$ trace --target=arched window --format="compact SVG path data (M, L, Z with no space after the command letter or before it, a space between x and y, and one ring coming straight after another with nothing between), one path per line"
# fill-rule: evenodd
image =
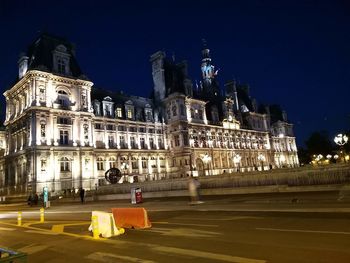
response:
M97 170L102 171L100 170L104 170L104 163L103 158L99 157L97 159Z
M60 161L60 171L62 172L66 172L70 171L70 162L68 158L66 157L62 157Z
M57 103L61 105L61 107L65 107L69 106L70 102L69 94L64 90L61 89L57 91L58 96L57 97Z

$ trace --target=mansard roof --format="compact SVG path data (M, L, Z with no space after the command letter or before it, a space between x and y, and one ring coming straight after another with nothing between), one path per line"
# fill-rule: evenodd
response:
M134 96L126 94L122 92L116 92L104 89L93 87L91 91L91 96L92 100L96 100L103 101L105 97L110 97L115 104L116 105L123 105L128 101L132 101L133 106L136 108L140 108L153 107L153 100L148 98L138 96Z
M39 70L47 72L53 72L53 53L58 47L64 50L70 57L70 75L65 77L73 77L83 79L88 79L83 74L81 70L75 57L75 53L73 44L69 42L65 39L60 37L53 36L46 33L42 33L28 48L27 52L25 54L28 58L28 70Z

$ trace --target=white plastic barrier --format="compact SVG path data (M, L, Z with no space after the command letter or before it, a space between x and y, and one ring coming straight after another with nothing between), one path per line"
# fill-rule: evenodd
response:
M118 229L116 225L115 224L114 218L112 213L110 213L99 211L92 211L92 216L97 216L98 222L98 228L99 234L106 238L119 235L124 233L126 231L122 228ZM89 229L89 231L93 231L92 224L90 224Z

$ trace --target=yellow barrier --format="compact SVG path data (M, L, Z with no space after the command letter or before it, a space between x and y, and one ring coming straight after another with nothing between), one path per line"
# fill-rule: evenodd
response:
M44 208L41 208L40 211L40 222L43 223L44 223Z
M98 222L98 217L96 216L92 216L92 226L93 238L95 239L99 239L99 235Z
M17 221L18 219L17 225L20 226L22 225L22 212L19 211L18 214Z

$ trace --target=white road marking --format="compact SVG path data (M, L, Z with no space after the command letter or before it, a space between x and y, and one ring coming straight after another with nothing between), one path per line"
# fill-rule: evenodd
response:
M195 224L185 223L169 222L152 222L152 224L159 224L174 225L192 226L196 226L211 227L218 227L218 225L214 225L202 224Z
M29 233L42 234L47 235L57 235L60 233L46 231L34 230L28 230L24 232Z
M204 237L211 237L221 235L223 234L216 232L199 230L191 228L178 228L174 229L170 228L162 228L154 227L150 229L149 228L148 232L154 232L162 234L160 235L171 236L191 237L199 237L197 238Z
M350 232L346 232L332 231L324 231L312 230L308 230L290 229L284 229L266 228L256 228L257 230L270 231L288 232L294 232L307 233L311 233L328 234L335 234L350 235Z
M26 246L22 248L19 248L18 250L25 253L29 254L33 254L39 252L43 250L45 250L50 246L44 245L28 245L30 246Z
M99 252L95 252L85 257L87 259L94 260L102 262L112 262L111 259L115 259L112 261L114 262L118 262L119 261L114 261L115 260L117 259L125 261L141 263L156 263L155 261L147 260L142 259L133 257L118 255L110 253Z
M227 221L236 220L253 219L262 219L263 217L245 216L233 216L235 217L219 218L199 218L201 217L195 218L179 217L175 219L182 220L192 220L199 221L197 220L214 221Z
M10 228L0 227L0 232L1 230L6 231L14 231L15 229L14 228Z
M263 260L254 259L239 257L221 254L206 252L195 250L184 249L169 247L165 247L159 246L161 247L154 247L151 249L161 252L169 253L187 256L194 257L198 257L207 259L218 260L229 262L240 263L264 263L267 261Z

